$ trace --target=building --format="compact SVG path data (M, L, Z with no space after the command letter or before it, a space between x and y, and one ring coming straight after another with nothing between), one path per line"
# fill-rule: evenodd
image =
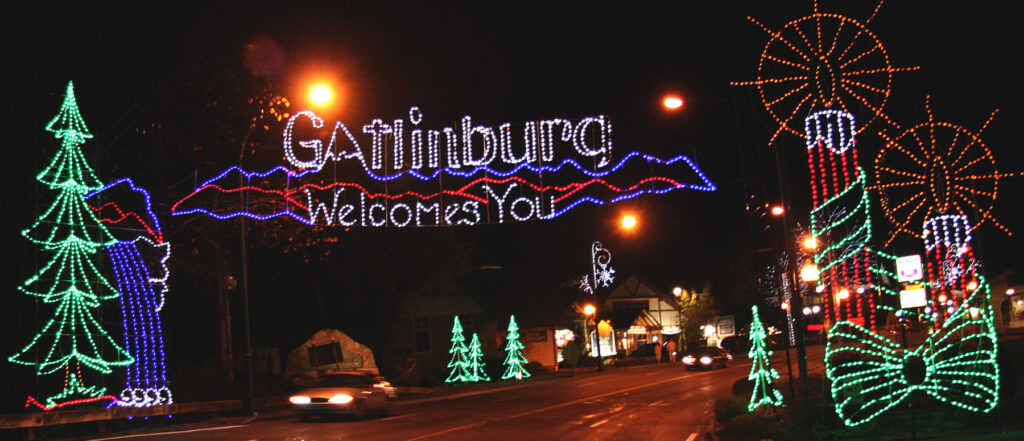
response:
M629 352L639 349L648 343L660 343L666 338L677 338L681 331L681 320L680 311L674 298L669 294L656 288L634 276L630 276L627 280L617 286L603 302L601 315L611 321L616 337L616 346L618 350Z

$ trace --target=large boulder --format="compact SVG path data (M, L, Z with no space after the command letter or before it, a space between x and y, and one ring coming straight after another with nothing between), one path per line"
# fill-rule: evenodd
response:
M284 375L288 380L297 376L315 377L324 371L347 370L360 370L379 374L373 353L370 348L351 339L347 334L335 329L322 329L300 346L289 352Z

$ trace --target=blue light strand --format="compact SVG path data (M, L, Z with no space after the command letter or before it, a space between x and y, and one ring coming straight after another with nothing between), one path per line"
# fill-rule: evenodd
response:
M173 398L167 384L164 344L162 333L162 324L157 305L156 296L151 283L152 278L135 241L122 241L108 247L113 265L118 287L122 293L121 300L123 317L125 347L135 358L136 362L130 367L125 388L121 393L118 405L129 407L143 407L172 404Z
M697 175L704 185L690 185L690 188L703 191L714 191L718 189L690 158L684 155L679 155L667 160L663 160L652 155L634 151L628 153L614 166L607 170L595 172L588 169L572 158L565 159L557 165L553 166L546 165L536 166L524 162L508 171L502 171L493 169L488 166L478 166L466 171L449 168L438 169L428 175L412 170L404 171L389 175L378 175L362 164L367 176L379 181L390 181L408 174L423 181L430 181L438 178L443 173L449 176L464 178L469 178L481 173L503 178L518 174L524 168L536 174L557 172L567 165L592 178L602 178L625 167L627 162L634 158L639 157L649 163L668 166L683 160ZM248 180L255 178L264 178L278 172L284 172L287 178L299 178L303 176L321 171L321 169L306 169L299 171L294 171L283 166L277 166L265 172L249 172L238 166L232 166L216 176L205 181L196 187L197 190L207 186L223 178L235 170ZM346 155L346 159L357 156L356 154Z
M152 210L152 201L150 193L143 188L137 186L131 178L126 177L110 183L103 186L97 190L87 193L83 198L87 200L107 190L123 183L126 183L131 190L142 194L144 198L146 211L149 216L149 218L153 223L153 228L157 231L163 232L156 214Z
M633 158L639 157L649 162L668 166L680 161L686 163L703 184L682 184L660 189L640 189L613 197L606 201L588 196L577 200L565 207L547 215L543 219L554 219L582 203L589 202L598 205L621 202L645 194L663 194L673 191L683 189L712 192L717 190L717 186L703 173L693 160L683 154L666 160L634 151L627 154L611 169L600 172L593 172L585 168L573 159L566 159L556 166L535 166L523 163L509 171L498 171L486 166L476 167L466 172L447 168L436 170L428 176L412 170L382 177L366 169L368 175L378 180L392 180L407 173L421 180L434 179L443 173L457 177L471 177L481 171L501 177L512 176L525 168L537 174L560 171L565 165L571 165L581 172L593 178L602 178L622 168ZM172 216L182 216L196 214L203 214L219 220L224 220L242 216L259 221L288 216L307 225L314 225L313 220L293 212L289 209L265 215L242 211L220 214L204 208L172 211ZM223 178L232 172L237 172L250 181L253 177L264 178L275 173L285 173L287 180L300 178L308 174L320 171L320 169L307 169L297 172L280 165L264 172L249 172L237 166L232 166L216 176L205 181L196 188L197 192Z

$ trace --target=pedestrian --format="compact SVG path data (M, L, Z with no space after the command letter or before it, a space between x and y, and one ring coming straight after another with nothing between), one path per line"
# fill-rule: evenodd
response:
M670 362L674 364L677 359L677 351L676 353L677 345L674 339L669 339L666 345L666 350L669 356Z
M663 349L660 343L656 342L654 344L654 348L655 356L657 363L660 363L662 356L662 349Z

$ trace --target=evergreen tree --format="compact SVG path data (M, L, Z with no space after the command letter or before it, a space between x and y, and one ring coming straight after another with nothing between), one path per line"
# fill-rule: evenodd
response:
M764 326L759 317L757 306L752 306L753 317L750 327L750 334L751 348L748 354L752 364L748 379L754 382L753 394L747 410L751 412L762 405L783 406L783 399L780 391L775 387L774 380L779 378L778 372L770 366L771 351L766 349L766 332Z
M468 361L467 363L468 350L466 346L461 324L457 316L455 315L451 341L452 345L449 352L453 356L446 367L451 368L450 374L446 380L447 383L462 382L472 382L474 381L467 371Z
M74 395L83 395L87 398L96 398L104 395L105 387L85 385L82 371L83 367L102 374L110 374L113 366L125 366L134 362L133 358L119 346L102 327L99 308L102 301L118 298L120 294L100 273L93 260L98 251L116 242L85 201L85 195L103 186L86 162L80 146L91 136L79 112L72 85L69 81L60 113L45 127L61 141L61 147L51 162L36 178L52 190L60 191L56 199L31 227L22 231L22 235L52 255L48 263L19 287L23 293L39 298L44 304L56 304L54 315L24 348L8 358L9 362L35 367L37 376L64 371L65 385L61 392L47 399L47 406L55 406L59 401Z
M474 332L469 348L468 366L467 370L473 381L491 381L485 371L485 364L483 361L483 355L481 349L481 344L478 335Z
M507 330L508 332L506 337L507 343L505 349L507 354L504 363L506 370L502 378L503 380L513 378L520 380L524 378L530 377L530 373L525 369L525 365L528 361L522 352L524 347L519 340L518 326L515 321L514 315L511 315L510 322Z

